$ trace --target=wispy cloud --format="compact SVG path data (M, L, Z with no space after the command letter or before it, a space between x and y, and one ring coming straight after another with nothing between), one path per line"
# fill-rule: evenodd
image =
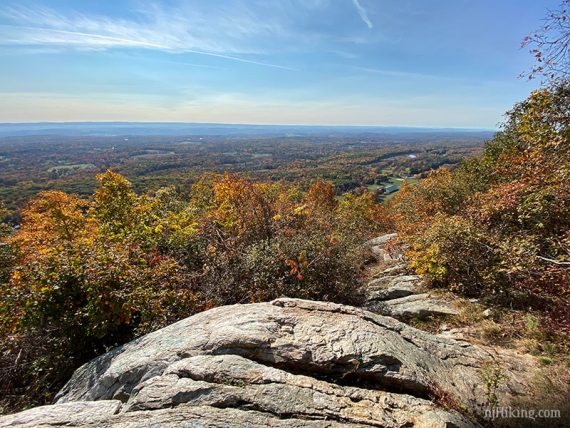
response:
M369 29L373 29L373 24L369 18L366 9L360 4L359 0L352 0L355 7L362 21L367 25Z
M112 18L101 16L89 16L73 11L62 14L48 8L15 6L0 8L0 16L9 23L0 25L0 45L7 45L85 48L98 49L125 48L137 48L161 50L176 53L181 52L220 58L233 61L280 69L293 70L293 68L250 58L251 54L260 56L254 39L265 38L283 30L276 23L260 21L248 9L230 10L219 10L214 23L209 15L200 11L183 9L167 10L152 4L145 9L138 11L138 15L130 18Z
M139 47L163 49L171 49L170 47L156 43L139 39L130 39L108 35L58 29L29 26L0 25L0 42L8 44L35 45L62 45L92 47Z

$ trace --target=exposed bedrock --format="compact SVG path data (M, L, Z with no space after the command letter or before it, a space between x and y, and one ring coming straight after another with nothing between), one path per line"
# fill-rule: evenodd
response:
M429 334L394 319L357 308L337 304L283 298L272 302L220 307L195 315L112 350L79 368L58 395L56 405L41 407L0 419L0 426L111 426L141 426L153 421L161 426L176 425L177 421L199 419L202 426L330 426L343 425L397 427L408 426L429 427L476 426L470 419L488 405L488 394L482 374L483 368L493 364L500 367L504 380L495 393L501 403L507 403L513 396L526 394L529 369L534 363L533 358L494 352L462 342Z

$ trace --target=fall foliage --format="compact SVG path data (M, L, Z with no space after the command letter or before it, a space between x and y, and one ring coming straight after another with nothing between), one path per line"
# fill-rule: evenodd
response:
M524 101L518 104L509 112L502 130L487 144L481 157L467 160L454 172L443 169L435 171L418 185L405 187L391 202L393 216L402 239L409 247L410 265L419 273L427 275L435 286L447 287L471 296L491 297L498 302L540 312L544 317L544 322L557 330L570 331L569 309L570 305L570 88L563 86L535 91Z
M203 176L194 186L186 199L172 188L163 188L155 192L137 195L126 178L110 170L97 176L100 185L90 199L58 191L42 192L21 211L21 228L14 233L3 228L1 255L4 264L0 297L0 327L5 338L1 344L4 371L1 379L6 395L22 390L30 401L46 401L78 365L110 348L197 312L216 305L262 301L282 296L299 297L353 303L357 301L361 266L364 260L361 242L385 225L377 220L383 211L370 194L353 195L338 203L331 183L317 181L305 193L294 186L281 183L254 182L228 174Z

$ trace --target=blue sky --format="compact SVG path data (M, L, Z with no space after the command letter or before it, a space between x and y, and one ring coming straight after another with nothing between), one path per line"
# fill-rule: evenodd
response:
M67 121L157 121L299 124L386 125L495 128L503 113L516 101L524 99L537 84L516 77L531 66L532 57L519 44L525 35L538 27L547 8L556 9L558 0L230 0L202 1L180 0L145 1L135 0L69 0L21 1L4 0L0 1L0 122Z

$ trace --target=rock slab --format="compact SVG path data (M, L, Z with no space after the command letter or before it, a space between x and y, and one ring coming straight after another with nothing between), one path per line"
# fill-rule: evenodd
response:
M293 299L279 299L272 302L220 307L195 315L112 350L79 368L58 395L57 404L38 408L0 418L0 426L117 426L122 427L155 426L196 426L211 427L234 426L306 427L367 426L400 427L470 427L478 425L456 411L442 408L436 399L444 397L473 416L488 404L482 378L482 366L500 363L505 379L496 392L500 403L507 403L512 396L526 394L529 368L534 362L525 358L496 355L485 349L420 331L394 319L357 308L337 304Z

